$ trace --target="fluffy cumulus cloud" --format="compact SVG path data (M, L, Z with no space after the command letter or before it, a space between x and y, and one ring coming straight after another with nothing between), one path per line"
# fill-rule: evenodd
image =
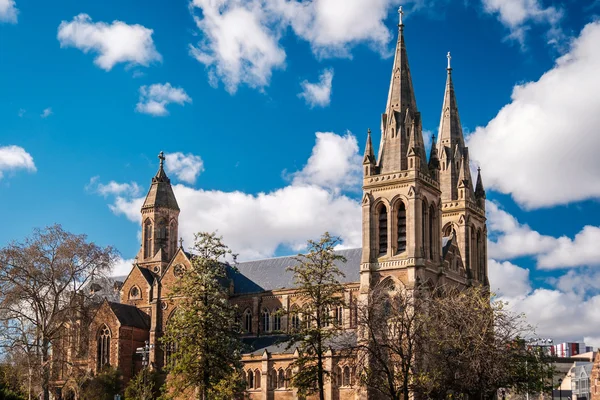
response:
M148 86L145 85L140 87L140 96L139 101L136 106L136 111L155 116L165 116L169 114L166 106L171 103L182 105L193 102L192 100L182 87L174 87L168 82L164 84L155 84Z
M390 7L398 5L398 0L316 0L308 1L286 0L192 0L192 10L197 26L203 34L202 41L190 47L192 56L208 67L210 82L215 86L220 79L231 93L241 84L262 88L268 86L273 70L285 67L286 52L280 43L281 36L290 29L297 37L308 42L317 57L349 57L351 49L357 44L364 43L383 53L392 36L384 22Z
M125 63L132 65L148 66L151 62L163 60L161 56L156 49L152 38L153 30L137 24L129 25L121 21L114 21L110 24L102 22L93 22L90 16L86 14L79 14L70 21L62 21L58 29L57 37L62 47L76 47L85 53L94 52L98 54L95 60L96 65L107 71L111 70L116 63Z
M175 175L179 180L190 184L194 184L200 174L204 169L203 160L199 156L192 154L185 154L181 152L177 152L175 153L169 153L165 155L166 160L165 168L167 173Z
M359 189L362 175L361 164L362 159L359 154L359 149L356 137L349 132L342 136L329 132L316 132L316 143L313 148L312 153L306 165L302 170L293 174L293 185L309 185L313 184L333 190L348 189Z
M18 10L14 0L0 0L0 23L4 22L11 23L17 23L17 18Z
M563 11L552 6L546 7L538 0L482 0L483 7L485 12L496 15L499 21L510 30L509 38L516 40L524 47L525 36L530 24L545 24L549 26L548 37L549 42L557 44L556 42L562 38L562 32L559 26L559 23L563 15Z
M497 289L500 300L508 302L508 306L511 311L525 314L528 322L536 328L536 334L542 337L552 337L555 342L584 340L588 344L599 348L600 344L597 328L600 324L600 291L597 286L593 291L583 292L578 284L591 277L584 271L572 271L558 279L551 288L544 288L532 289L529 277L528 270L509 263L498 263L492 260L489 264L490 268L490 280L492 287Z
M525 224L521 224L515 217L505 211L496 203L488 201L486 205L487 210L489 234L488 253L491 258L501 260L513 259L528 256L536 257L538 267L544 269L553 269L600 265L600 247L596 244L600 242L600 227L592 226L584 226L581 231L572 238L564 236L556 237L542 234L534 230Z
M33 158L24 148L13 145L7 146L0 146L0 179L2 179L7 172L13 172L19 170L25 170L31 172L36 172L37 170Z
M114 196L122 196L133 197L138 196L141 192L142 188L138 184L134 182L128 183L119 183L115 181L111 181L105 184L99 182L99 176L95 176L90 179L90 182L86 185L85 189L90 192L93 192L101 195L105 197Z
M487 186L504 193L509 193L521 205L527 208L547 207L587 199L600 197L600 159L596 153L600 145L600 137L597 133L600 122L600 98L598 94L600 90L600 53L597 49L600 38L600 21L586 25L578 38L573 41L570 51L556 61L555 66L536 81L516 86L513 91L511 103L503 107L494 119L485 127L479 127L468 139L471 155L482 168Z
M303 98L310 107L324 107L329 105L330 103L332 89L333 69L325 69L321 74L317 83L311 83L306 80L301 82L302 91L299 95L299 97Z
M344 161L337 165L324 162L322 151L327 149L343 160L350 160L359 157L355 138L350 134L340 136L330 133L319 133L313 153L302 170L292 175L294 177L289 184L268 192L252 194L237 191L231 192L195 189L184 184L177 184L173 186L181 210L180 221L180 234L189 245L193 240L193 233L199 231L216 231L223 236L226 243L245 260L272 256L280 246L286 246L298 251L304 247L306 240L319 237L325 230L341 237L345 247L358 247L361 242L361 214L359 202L343 193L343 187L358 185L360 179L352 168L346 166ZM134 223L140 223L140 210L144 197L117 196L110 205L111 210L116 214L125 216ZM337 176L329 175L328 168L335 169Z

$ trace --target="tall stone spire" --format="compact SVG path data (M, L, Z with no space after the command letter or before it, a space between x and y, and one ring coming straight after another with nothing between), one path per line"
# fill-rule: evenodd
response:
M382 135L378 159L379 173L385 173L394 172L407 169L407 158L410 124L414 121L419 130L417 134L421 136L420 123L420 117L417 109L404 38L404 25L402 21L403 12L400 6L399 11L398 37L385 112L382 116Z
M148 208L155 208L159 207L171 209L179 211L179 208L168 177L164 170L164 159L165 161L164 153L161 151L158 157L160 161L158 170L155 176L152 178L151 185L141 210Z
M437 148L439 156L439 160L442 166L440 174L440 188L442 192L442 201L449 201L458 199L458 190L460 169L465 150L464 138L460 121L457 102L452 77L451 56L448 52L447 78L438 135L437 144Z
M486 195L481 176L481 169L479 166L477 172L477 178L475 190L475 197L478 203L481 208L485 208L485 203Z

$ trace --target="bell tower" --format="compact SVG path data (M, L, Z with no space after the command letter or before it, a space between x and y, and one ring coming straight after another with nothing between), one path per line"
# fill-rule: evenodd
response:
M363 198L362 203L363 249L361 265L361 293L365 294L388 277L399 280L409 285L435 277L440 265L441 231L440 191L438 178L439 163L428 164L422 133L421 116L417 107L409 66L404 36L403 12L400 6L399 13L398 36L386 107L381 119L381 139L376 159L369 130L363 161Z
M178 218L180 210L173 192L170 181L164 170L165 154L161 151L159 155L159 168L156 174L152 179L150 188L141 209L142 223L142 242L140 251L137 257L137 262L140 267L148 268L159 275L177 251L178 225Z

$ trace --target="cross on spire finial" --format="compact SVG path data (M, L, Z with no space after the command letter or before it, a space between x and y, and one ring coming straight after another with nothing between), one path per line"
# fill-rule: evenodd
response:
M160 161L160 168L162 169L163 167L165 158L164 153L165 152L161 151L158 156L158 157Z
M452 69L451 66L451 59L452 59L450 51L449 53L448 51L447 56L448 61L447 70L451 70Z
M183 247L183 243L184 241L182 237L180 237L179 242L181 248Z
M403 14L404 14L402 6L400 6L398 10L399 18L399 26L403 26Z

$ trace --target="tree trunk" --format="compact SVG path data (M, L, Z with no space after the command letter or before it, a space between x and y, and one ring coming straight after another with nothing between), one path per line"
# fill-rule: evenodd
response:
M42 347L41 351L42 351L41 357L42 361L42 382L43 400L50 400L50 386L49 388L50 375L49 348L50 344L49 342L45 337L42 340Z

